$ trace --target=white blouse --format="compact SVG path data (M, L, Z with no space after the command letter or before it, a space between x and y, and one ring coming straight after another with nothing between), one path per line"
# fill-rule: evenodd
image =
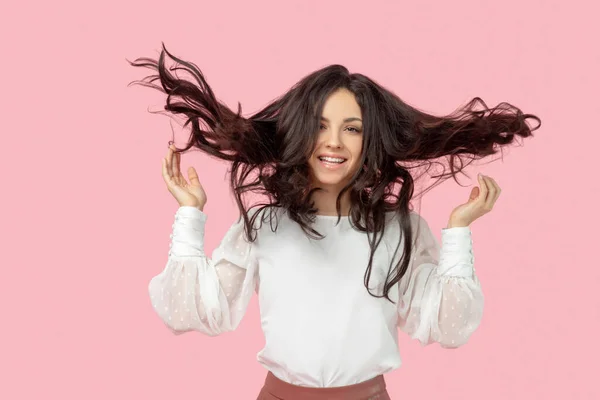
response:
M480 284L474 269L470 226L442 229L440 246L425 220L415 212L411 212L410 219L413 226L413 256L405 276L388 293L395 303L369 295L364 285L364 275L370 251L367 235L353 228L349 217L343 217L338 225L336 216L318 216L313 228L327 236L320 240L311 238L283 211L277 211L277 229L274 233L267 214L254 244L245 240L243 219L234 222L210 259L203 249L206 214L194 207L181 206L176 212L167 264L163 271L150 280L149 289L152 306L167 327L177 334L195 330L211 336L235 329L239 325L253 292L258 294L262 328L267 343L257 356L258 361L280 379L296 385L315 387L334 387L358 383L398 368L401 363L397 339L398 328L424 345L436 342L445 348L455 348L466 343L481 321L484 302ZM374 255L370 287L380 295L395 247L401 243L394 260L399 260L403 247L403 236L395 214L389 212L384 236Z

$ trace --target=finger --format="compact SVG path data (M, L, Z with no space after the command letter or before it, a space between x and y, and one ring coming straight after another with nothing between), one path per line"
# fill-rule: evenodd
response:
M178 154L179 154L176 150L175 146L173 146L173 156L171 164L171 174L173 179L177 184L181 184L181 180L180 175L178 168Z
M488 194L486 198L485 205L485 209L489 211L493 208L493 205L496 197L496 193L497 189L488 176L484 176L484 179L488 188Z
M198 175L195 169L195 168L190 166L188 169L188 177L191 184L197 186L201 186L200 182L199 181Z
M173 150L171 146L170 145L167 154L165 158L167 169L168 167L169 176L171 176L171 162L172 158Z
M166 157L162 159L162 175L164 180L167 185L172 185L172 179L170 175L170 169L168 168L168 164L167 159Z
M176 166L177 176L181 178L183 178L183 174L181 172L181 154L179 151L176 155Z
M480 190L477 186L471 189L469 200L472 201L478 200L477 199L480 193Z
M185 187L189 184L188 183L185 178L181 170L181 153L178 153L177 156L177 168L179 184Z
M175 178L178 176L176 166L177 162L176 158L176 154L174 145L172 145L170 146L171 152L171 160L170 164L171 170L171 175L174 179Z
M492 178L490 177L488 177L490 181L495 188L495 196L493 200L494 204L495 203L499 196L501 192L501 189L497 182Z
M478 179L480 186L480 195L479 200L482 207L485 203L488 194L488 190L487 185L484 179L482 174L478 174Z

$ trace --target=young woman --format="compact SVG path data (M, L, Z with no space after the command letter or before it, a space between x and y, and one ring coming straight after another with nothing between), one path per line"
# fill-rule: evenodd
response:
M162 163L162 174L168 190L178 202L167 266L149 282L149 293L155 312L175 334L196 331L213 336L237 328L253 293L258 293L262 326L267 343L257 359L269 371L258 399L389 399L383 375L401 365L397 342L398 329L427 345L435 342L448 349L464 345L480 324L484 302L481 287L475 272L470 224L493 209L501 190L492 177L480 176L467 201L453 209L441 234L441 245L412 204L418 169L447 160L451 171L437 175L438 183L462 171L471 161L496 153L499 146L511 144L516 136L527 137L533 135L526 119L540 120L506 103L489 110L479 98L450 116L436 117L413 108L363 74L351 74L341 65L328 66L305 77L282 96L251 117L243 117L240 106L236 114L217 99L198 67L172 56L164 47L157 61L141 57L131 65L152 68L159 73L137 82L163 91L168 95L165 110L184 117L192 132L188 144L180 150L171 145ZM194 147L231 163L231 187L241 214L209 258L204 249L207 196L193 167L187 170L188 181L180 170L181 153ZM165 53L193 76L191 81L177 76L165 64ZM259 193L265 201L249 206L247 194ZM485 110L473 110L478 101ZM159 78L161 86L151 83Z

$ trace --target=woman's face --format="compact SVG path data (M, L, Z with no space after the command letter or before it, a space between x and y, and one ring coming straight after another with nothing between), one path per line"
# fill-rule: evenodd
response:
M356 101L353 93L346 89L339 89L330 95L324 105L320 123L320 129L314 150L309 160L311 179L313 185L326 189L341 190L347 183L360 166L363 141L361 109Z

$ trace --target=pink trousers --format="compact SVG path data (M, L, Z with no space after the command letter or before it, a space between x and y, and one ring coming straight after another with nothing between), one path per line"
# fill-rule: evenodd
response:
M279 379L270 372L268 372L264 385L256 400L391 400L387 391L384 379L381 375L364 382L347 386L328 388L317 388L298 386L288 383Z

